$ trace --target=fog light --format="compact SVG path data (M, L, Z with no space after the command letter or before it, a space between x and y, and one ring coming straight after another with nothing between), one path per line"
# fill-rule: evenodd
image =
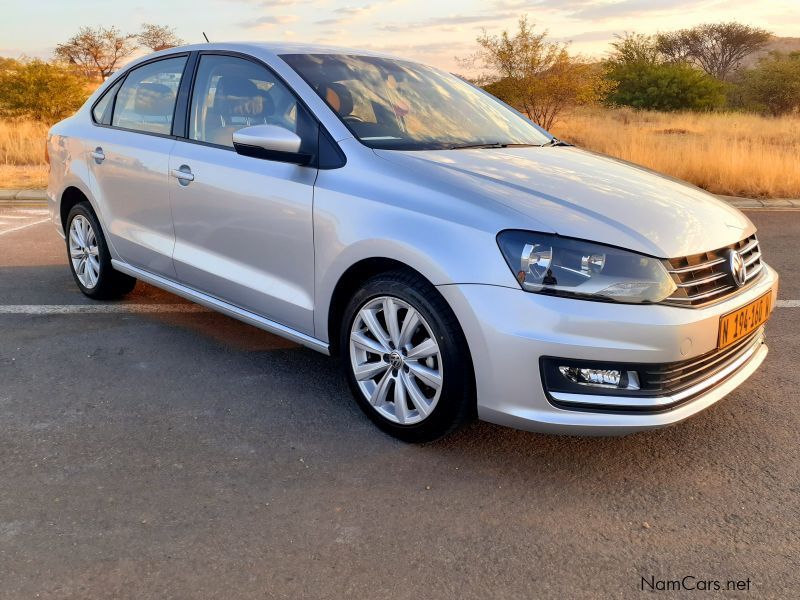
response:
M606 369L599 369L583 368L571 366L559 366L558 369L562 376L574 383L581 385L606 388L627 389L639 390L639 381L637 371L625 371Z

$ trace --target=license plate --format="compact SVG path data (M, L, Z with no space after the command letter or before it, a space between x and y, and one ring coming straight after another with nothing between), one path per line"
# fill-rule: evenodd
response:
M743 307L725 315L720 318L718 337L718 349L723 348L745 337L767 321L771 310L772 293L770 291Z

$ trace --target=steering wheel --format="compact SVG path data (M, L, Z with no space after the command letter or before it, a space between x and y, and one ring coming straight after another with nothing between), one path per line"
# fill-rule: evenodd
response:
M363 119L357 116L353 115L349 115L341 118L345 122L364 123Z

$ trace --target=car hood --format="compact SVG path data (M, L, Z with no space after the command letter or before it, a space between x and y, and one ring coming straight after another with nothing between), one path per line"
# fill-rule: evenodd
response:
M553 233L605 243L664 258L683 256L711 250L733 243L751 234L756 229L748 218L733 207L698 188L629 163L573 147L527 147L407 152L376 150L377 155L402 166L413 178L421 175L420 170L434 171L440 177L451 180L461 194L465 189L481 198L502 203L530 218L533 223L519 222L518 227L525 228L540 224Z

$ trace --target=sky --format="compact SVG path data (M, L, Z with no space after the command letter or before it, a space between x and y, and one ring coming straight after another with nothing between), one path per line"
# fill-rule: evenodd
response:
M55 45L73 35L82 26L116 26L125 31L136 32L143 21L172 26L187 43L202 42L203 30L212 41L278 41L311 42L383 51L457 72L465 70L457 58L467 58L476 51L475 39L484 29L491 34L515 28L518 17L525 13L538 30L547 30L551 39L571 42L571 51L590 57L603 57L614 34L629 31L648 33L682 28L705 22L732 20L765 28L781 36L800 37L800 0L377 0L188 0L11 0L4 5L0 30L0 56L49 58Z

